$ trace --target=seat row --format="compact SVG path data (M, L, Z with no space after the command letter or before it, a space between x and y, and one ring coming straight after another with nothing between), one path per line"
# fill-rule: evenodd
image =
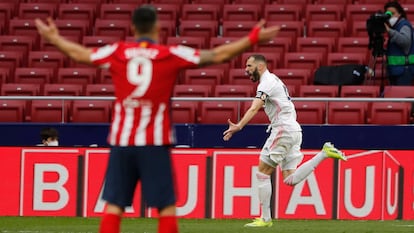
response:
M302 124L379 124L385 125L406 124L410 124L411 103L393 102L320 102L298 101L294 102L296 109L298 122ZM112 107L112 101L98 100L75 100L71 101L51 100L0 100L0 122L49 122L99 123L110 123ZM226 124L228 118L234 121L239 120L241 115L249 108L250 102L212 101L173 101L171 110L173 123ZM251 121L252 124L268 124L269 120L262 109Z

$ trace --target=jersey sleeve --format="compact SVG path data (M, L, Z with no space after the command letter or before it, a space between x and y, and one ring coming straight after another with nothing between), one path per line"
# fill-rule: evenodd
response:
M116 44L107 45L102 47L96 48L94 48L90 57L91 60L94 65L102 67L109 67L111 64L111 60L112 56L115 52L119 46L119 43L114 43Z
M198 66L200 62L200 50L198 49L194 49L186 46L180 45L176 45L178 46L170 46L169 48L170 52L176 56L177 64L180 68L189 68Z

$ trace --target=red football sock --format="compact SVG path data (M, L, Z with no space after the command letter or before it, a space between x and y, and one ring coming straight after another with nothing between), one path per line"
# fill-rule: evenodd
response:
M118 215L114 214L110 214L106 213L102 218L100 226L99 233L119 233L120 231L120 227L121 217Z
M159 218L158 227L158 233L178 233L178 229L177 218L176 216L163 216Z

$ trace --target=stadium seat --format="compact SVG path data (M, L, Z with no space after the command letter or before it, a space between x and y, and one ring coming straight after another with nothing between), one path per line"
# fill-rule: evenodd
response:
M65 55L58 51L30 51L28 57L28 67L49 68L54 68L56 72L59 67L64 67L67 63L67 58Z
M283 4L288 3L300 5L309 4L311 4L313 0L277 0L278 3L282 3Z
M114 83L112 81L112 77L110 71L107 69L99 69L99 74L97 83L104 84L110 84Z
M383 92L384 98L413 98L414 96L414 86L386 86Z
M144 4L149 2L146 0L111 0L111 2L116 3L133 3L137 5L139 5Z
M321 64L323 58L321 53L311 52L288 52L290 53L285 53L285 61L284 68L291 68L310 69L314 69L318 68Z
M85 94L87 96L114 96L115 94L114 86L111 84L88 84L86 85Z
M82 40L82 44L86 46L87 47L101 47L105 45L114 43L118 41L119 41L120 38L116 36L83 36Z
M69 19L84 20L89 21L89 26L92 26L96 17L97 13L97 5L93 3L76 3L70 2L72 3L61 3L59 4L58 13L58 18L61 19Z
M224 6L224 4L231 4L232 2L232 0L192 0L191 3L196 5L203 4L213 4L218 6L220 11L220 15L221 13L221 12Z
M132 18L132 14L134 10L137 6L137 4L117 3L102 3L100 7L99 15L101 19L110 19L125 20L129 20ZM160 19L162 19L161 16Z
M5 67L0 67L0 87L3 83L10 82L11 77L10 76L10 69Z
M123 39L127 36L131 35L130 32L130 20L105 19L101 19L97 18L95 22L94 27L94 35L105 36L117 36Z
M368 51L368 45L369 41L367 38L355 37L339 37L338 39L337 48L337 52L363 52L367 53Z
M54 100L33 100L31 104L31 109L30 114L28 120L32 122L46 122L50 123L55 122L62 122L60 123L68 122L69 119L68 116L70 101Z
M207 44L209 39L218 35L218 22L215 20L211 21L203 20L194 21L196 20L182 20L180 24L179 31L179 35L182 36L187 36L200 37L205 38L205 43Z
M339 4L307 4L305 8L305 12L306 20L313 21L338 21L342 20L342 17L344 6Z
M157 15L160 20L164 20L177 21L181 14L181 4L171 3L154 3L153 5L155 8L157 12Z
M302 8L295 4L267 4L265 5L264 6L264 18L268 21L298 21L301 19L303 10Z
M183 36L179 37L168 37L167 40L167 44L170 45L177 45L179 44L194 48L202 49L206 48L205 42L205 38L199 37L186 36Z
M50 42L43 38L40 38L40 45L39 50L42 51L59 51L59 49L54 45L50 43ZM62 36L71 41L80 42L78 36ZM38 51L36 50L35 50L33 51Z
M361 20L357 21L352 21L348 27L350 28L348 33L350 37L361 37L366 40L368 41L368 35L366 27L366 19L365 21Z
M379 86L375 86L371 85L372 86L364 85L357 85L355 86L351 85L349 86L345 85L341 87L341 92L340 96L342 97L361 98L375 98L379 97Z
M264 110L264 108L260 108L258 112L256 114L249 122L249 124L269 124L270 122L269 118L266 114ZM242 115L249 109L251 105L251 101L243 101L242 104L241 115Z
M16 83L25 83L38 84L42 84L51 83L52 77L54 76L53 73L53 69L51 68L22 68L20 67L15 69L14 79L13 82Z
M62 84L56 83L54 84L45 84L44 87L44 95L47 96L80 96L84 94L83 87L82 85L78 84Z
M259 42L256 46L255 51L260 52L271 52L280 54L280 57L283 57L285 52L289 52L291 49L292 39L288 37L279 37L276 39L272 39L266 42L260 43Z
M0 51L0 67L9 68L11 72L11 74L9 75L13 76L15 68L26 65L26 59L23 59L23 53L19 51Z
M239 118L239 111L241 107L241 102L225 101L204 101L200 103L201 107L201 111L198 117L198 122L202 124L227 124L227 119L229 119L236 123Z
M223 36L228 37L242 37L247 35L256 24L258 22L254 21L223 21L222 30L223 28Z
M338 95L338 86L334 85L302 85L301 87L300 85L299 96L302 97L337 97Z
M211 96L212 91L212 87L209 85L189 84L178 84L180 85L175 85L173 93L174 98L175 97L207 97Z
M304 38L299 38L297 39L296 48L296 52L318 52L323 54L323 58L322 63L325 63L327 56L328 53L333 52L335 45L335 40L334 38L322 37L302 37Z
M23 19L34 19L38 18L41 19L45 19L49 17L54 18L55 18L56 14L57 6L55 3L35 3L31 2L33 3L20 3L19 6L18 18Z
M160 30L160 42L165 43L166 43L167 37L171 36L175 36L177 35L176 28L176 22L171 20L159 20ZM188 35L191 36L191 33Z
M9 1L7 2L0 2L0 28L3 30L0 30L0 33L4 34L8 33L8 29L10 18L11 20L14 16L14 14L16 7L15 6L17 2L15 3Z
M39 41L39 37L37 29L34 24L34 20L32 19L23 19L11 18L9 22L9 27L8 31L10 35L14 35L31 36L36 39L35 40L35 41Z
M250 79L245 70L241 68L234 68L229 70L229 82L227 83L234 85L252 85L253 83Z
M283 37L287 37L291 38L292 42L292 44L295 44L296 40L298 37L302 37L304 34L304 22L302 21L271 21L266 23L269 26L275 25L279 25L281 29L278 33L278 38Z
M339 2L336 0L315 0L314 3L317 4L336 4ZM352 4L354 0L343 0L345 1L341 1L345 4Z
M328 124L366 124L366 114L368 102L329 102L328 107Z
M367 64L366 57L366 53L362 52L363 53L347 53L344 52L340 53L328 53L327 58L327 65L331 66L347 64Z
M213 69L209 67L207 68L189 69L184 72L184 82L187 84L194 84L209 85L214 86L219 84L222 83L222 78L223 80L224 75L223 71L219 69Z
M306 85L310 84L310 80L311 72L309 69L298 69L280 68L282 69L277 69L273 70L273 73L277 75L283 82L286 85L290 85L294 87L294 91L295 93L299 93L299 89L301 85Z
M322 37L337 38L345 35L346 30L346 26L345 21L309 21L308 24L308 36L311 37Z
M345 17L348 22L362 21L366 22L366 21L370 16L372 14L380 10L383 10L383 6L384 2L380 4L347 4L346 6L345 13Z
M211 37L210 40L209 45L210 43L210 48L213 48L219 46L223 44L227 44L235 41L241 38L237 37Z
M197 21L202 20L218 20L219 18L219 14L220 10L219 5L212 3L210 4L184 4L182 7L182 12L181 19L184 20L193 20Z
M175 124L181 124L186 123L190 124L192 123L196 123L196 119L197 113L196 114L198 103L193 101L178 101L174 100L176 101L172 101L171 108L172 123Z
M355 3L362 4L384 4L384 1L378 0L355 0ZM404 0L400 1L398 2L403 2Z
M72 103L71 114L70 112L71 118L71 122L76 123L106 123L110 122L110 117L112 101L98 100L74 100Z
M260 5L256 3L254 4L225 4L223 8L223 15L222 17L223 21L252 21L256 22L259 18L259 15L261 15L261 5Z
M40 95L41 91L41 87L40 84L36 84L18 83L6 83L2 85L1 90L1 95L4 96L35 96Z
M264 56L266 59L267 63L267 67L270 71L279 67L281 62L280 54L272 52L261 52L260 54ZM239 66L244 68L247 60L251 55L258 54L257 52L245 52L243 53L242 53L240 62ZM236 67L233 68L236 68L238 67L236 63Z
M368 123L373 124L385 125L408 124L409 122L409 114L411 111L411 103L395 102L374 102L371 106Z
M214 95L212 96L219 97L252 97L254 94L253 86L251 85L236 85L224 84L222 85L216 85L214 89Z
M294 101L294 103L297 115L297 121L301 124L323 124L325 123L326 103L324 102L310 101Z
M62 67L58 69L57 76L57 83L74 84L80 84L82 85L91 84L95 82L97 74L97 72L96 68L90 67L92 68L66 68Z
M82 36L86 35L90 35L90 31L89 22L88 20L72 19L56 19L55 22L56 26L59 28L59 32L64 36L74 36L78 37L77 41L81 41Z
M38 49L38 45L39 44L35 43L35 38L34 38L30 36L7 35L3 35L1 36L0 37L0 51L19 51L23 52L24 55L27 56L28 52L34 49Z
M23 100L0 100L0 113L1 111L0 118L0 122L21 122L25 121L25 112L26 102Z

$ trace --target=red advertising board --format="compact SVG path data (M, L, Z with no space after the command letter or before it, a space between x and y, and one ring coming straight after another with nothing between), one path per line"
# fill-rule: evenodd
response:
M288 219L332 219L334 184L334 173L333 164L336 160L328 159L324 159L317 167L304 181L294 186L289 186L283 183L283 177L280 175L276 185L276 190L278 190L275 200L275 218ZM313 156L320 151L307 151L302 162L305 162L313 157Z
M15 216L19 215L19 206L20 184L20 170L21 148L3 147L0 154L0 183L1 187L0 196L0 216Z
M20 202L20 216L76 216L78 177L78 158L81 154L79 149L22 149L21 157Z

